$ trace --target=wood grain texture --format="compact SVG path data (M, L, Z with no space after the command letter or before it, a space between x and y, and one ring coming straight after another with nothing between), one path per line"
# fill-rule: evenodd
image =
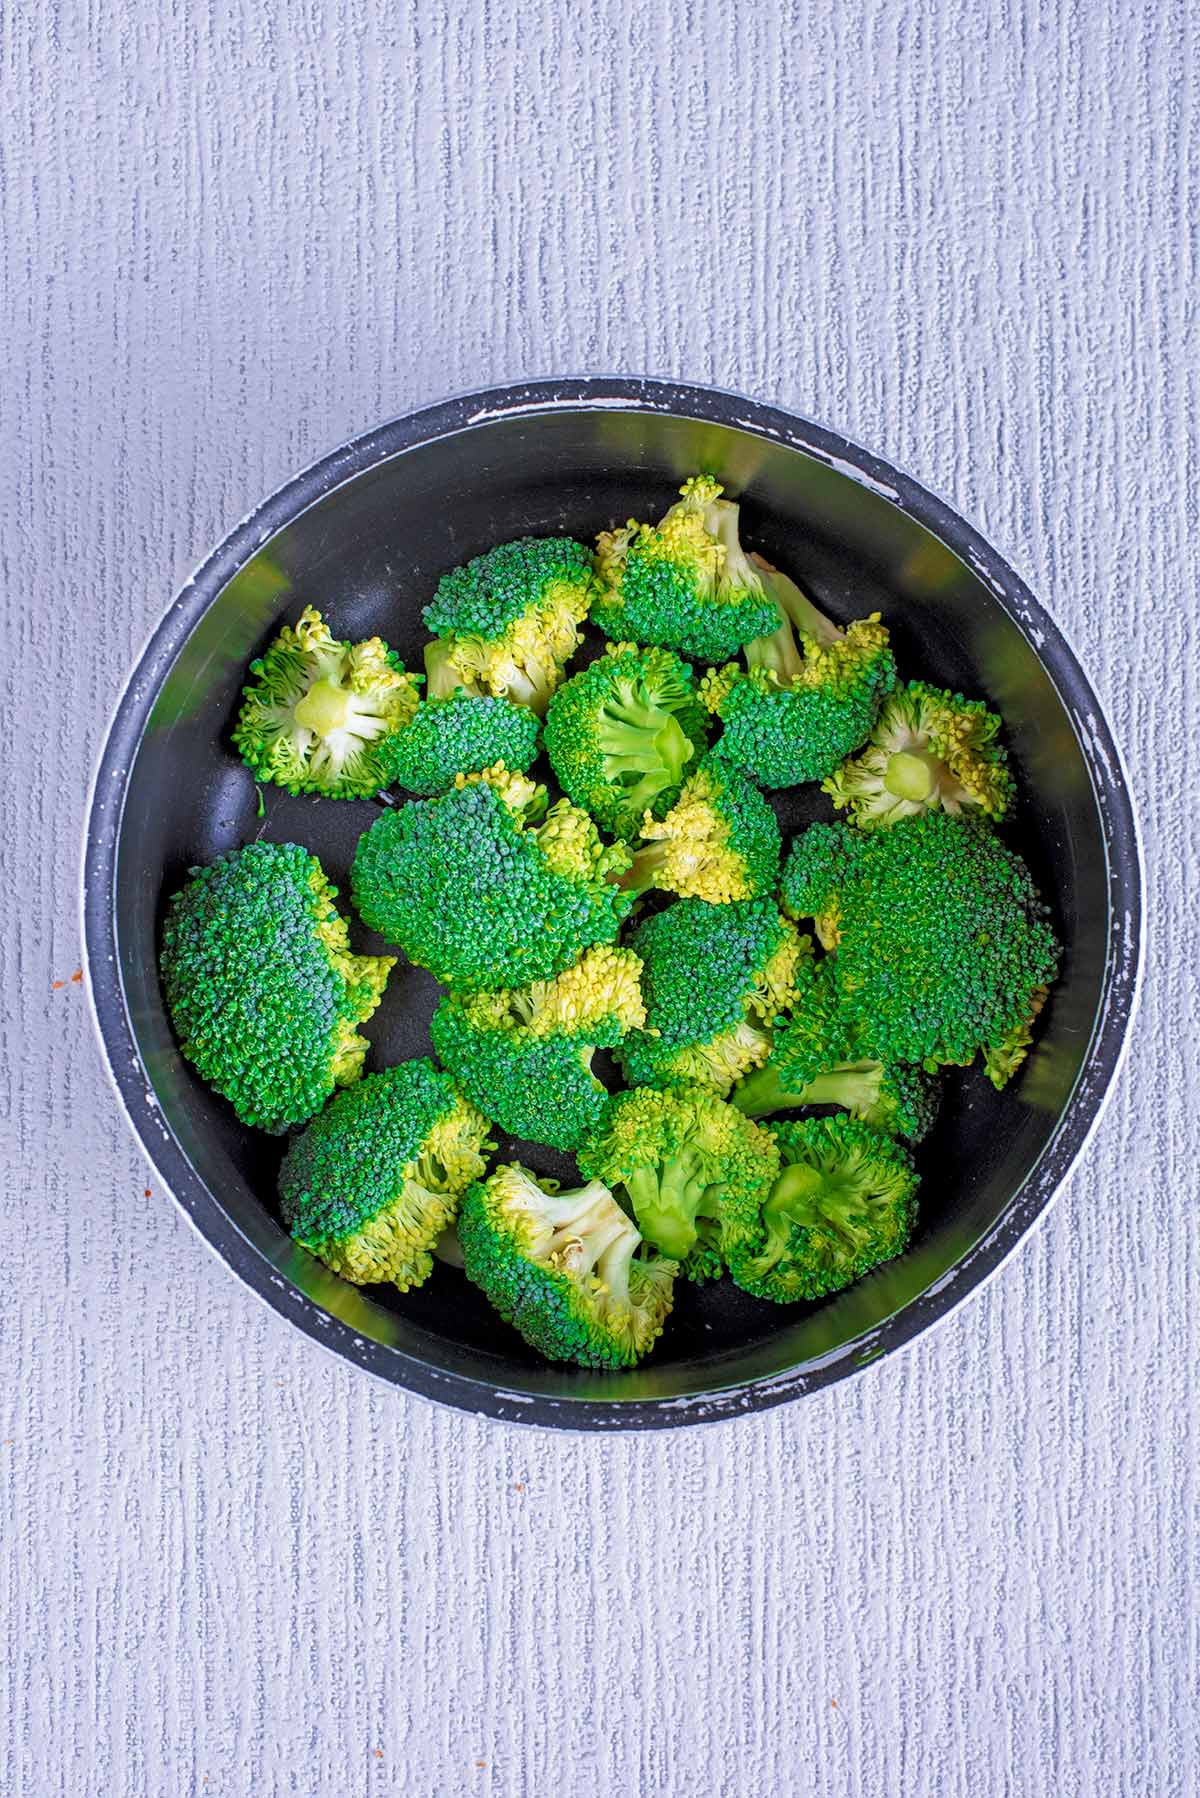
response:
M14 923L2 931L4 1386L0 1402L0 1789L13 1794L221 1795L775 1795L1185 1794L1196 1790L1198 1433L1197 1032L1197 431L1195 34L1183 1L851 0L845 5L639 0L382 5L381 0L34 2L4 9L2 575L10 779L0 849ZM103 1077L78 968L77 846L89 773L126 668L180 578L246 508L314 454L369 423L457 388L565 369L664 373L733 386L835 424L944 492L1012 558L1076 643L1133 765L1148 853L1149 976L1130 1063L1105 1123L1049 1220L987 1290L909 1352L829 1394L759 1418L680 1435L588 1441L483 1425L376 1387L294 1335L227 1276L149 1179Z

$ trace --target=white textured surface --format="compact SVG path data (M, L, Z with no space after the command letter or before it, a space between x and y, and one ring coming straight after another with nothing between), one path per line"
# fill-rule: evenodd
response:
M0 1413L0 1787L7 1795L640 1795L1191 1794L1197 1785L1197 1162L1197 637L1196 44L1183 0L722 5L721 0L530 3L219 0L208 6L31 1L5 10L1 563L7 623L4 889L25 925L3 931L3 1384ZM486 1426L376 1387L287 1330L214 1262L147 1176L102 1077L77 969L77 846L85 782L125 669L180 577L247 507L318 451L371 422L454 389L531 373L595 368L716 380L828 420L944 492L1010 555L1075 640L1135 770L1149 855L1150 979L1123 1088L1054 1213L988 1290L906 1354L815 1400L727 1427L601 1442Z

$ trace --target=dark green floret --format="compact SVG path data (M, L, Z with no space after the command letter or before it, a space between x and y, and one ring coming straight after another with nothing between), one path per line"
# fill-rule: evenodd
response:
M995 1086L1002 1087L1027 1054L1031 1028L1056 972L1060 948L1024 862L982 824L934 810L867 834L844 824L811 826L794 841L784 872L781 903L793 918L813 917L823 944L835 950L833 973L847 1018L881 1059L922 1064L930 1073L943 1065L968 1065L982 1051L985 1071Z
M546 810L546 791L523 776L489 769L482 777L468 777L442 797L413 801L380 817L360 839L352 870L353 898L362 918L445 984L466 990L487 990L547 979L571 965L591 944L614 941L634 899L613 884L630 860L623 846L605 846L588 816L564 799L551 808L538 828L531 823Z
M631 1030L616 1050L623 1072L631 1085L664 1087L679 1082L698 1082L723 1095L735 1081L766 1060L771 1044L770 1027L796 999L798 971L811 952L811 940L801 937L770 900L751 900L716 906L686 898L645 920L631 936L630 946L643 962L642 991L646 1009L645 1028Z
M773 892L779 878L782 842L773 808L746 774L717 754L709 754L686 779L678 798L660 822L647 817L642 828L642 842L620 884L627 890L641 893L652 888L700 898L716 905L758 897Z
M432 1020L431 1032L435 1050L466 1093L503 1129L519 1138L570 1151L597 1122L608 1094L591 1069L595 1049L616 1046L629 1029L645 1023L645 1011L640 990L641 961L630 949L601 944L586 951L579 962L554 978L520 989L444 996Z
M1005 750L998 740L1002 720L982 703L919 681L898 686L884 703L864 751L838 768L823 783L823 788L862 830L877 829L933 808L956 814L964 813L999 822L1013 806L1014 785Z
M500 763L515 772L524 772L536 758L538 746L538 719L529 708L490 696L472 696L460 691L448 698L428 700L419 706L410 725L394 740L390 763L392 781L407 791L424 797L448 792L458 774L479 773Z
M618 836L637 837L647 811L658 818L678 795L688 764L704 750L708 717L699 702L693 670L668 649L609 644L604 655L565 682L551 702L545 725L545 745L556 775L568 797L591 812L601 826Z
M377 1007L394 958L357 956L350 952L347 930L317 859L299 845L256 843L226 855L208 867L192 869L187 884L171 899L164 925L160 965L167 1002L182 1053L246 1123L277 1134L317 1112L336 1087L358 1079L368 1045L356 1029Z
M756 1296L781 1302L815 1299L842 1289L904 1250L915 1223L918 1179L910 1157L898 1142L855 1117L836 1115L780 1125L774 1132L783 1166L752 1229L726 1244L727 1261L736 1284Z
M532 1347L548 1358L596 1369L616 1369L634 1366L656 1342L671 1308L676 1265L643 1246L641 1235L601 1181L562 1193L517 1164L498 1168L487 1181L471 1186L463 1201L457 1228L467 1276Z
M366 1077L336 1098L291 1144L280 1169L279 1190L284 1221L294 1238L342 1276L357 1284L391 1281L403 1291L422 1283L432 1269L431 1250L454 1219L460 1193L484 1173L489 1122L428 1059L416 1059Z

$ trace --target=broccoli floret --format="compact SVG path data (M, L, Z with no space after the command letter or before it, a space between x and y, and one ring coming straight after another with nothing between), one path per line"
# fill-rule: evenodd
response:
M449 697L459 686L472 694L488 693L518 702L542 716L569 659L581 640L579 626L586 617L596 590L592 552L571 538L527 538L497 546L444 576L422 616L437 640L426 648L429 697Z
M699 898L716 905L755 898L773 891L779 879L782 844L778 823L770 805L746 774L717 754L707 755L686 779L678 799L660 822L647 812L642 827L643 846L636 850L630 869L620 878L622 887L637 894L653 888Z
M634 899L613 884L630 859L622 845L605 846L588 816L564 799L552 807L538 829L530 824L546 810L546 789L501 768L458 779L449 793L429 800L415 800L382 815L360 838L352 870L353 899L365 922L402 947L409 958L448 985L471 991L523 986L563 971L594 943L614 941Z
M458 774L480 773L501 761L510 771L525 772L536 758L538 746L538 719L529 708L492 696L471 696L460 690L450 697L427 700L419 706L412 721L394 742L390 761L391 779L406 791L423 796L442 794L452 787Z
M417 711L420 676L405 672L399 657L378 637L356 644L335 640L315 608L306 607L294 627L285 626L261 658L252 661L232 742L258 779L272 782L294 793L311 792L338 799L371 796L390 782L390 751Z
M283 1220L295 1239L340 1275L357 1284L391 1281L403 1292L421 1284L432 1271L431 1250L454 1219L459 1195L484 1173L489 1122L428 1059L416 1059L366 1077L338 1097L292 1142L280 1168L279 1190Z
M689 1256L698 1242L705 1219L716 1228L704 1230L705 1256L692 1266L715 1271L712 1250L723 1256L726 1240L739 1240L750 1231L780 1168L772 1132L755 1124L703 1087L680 1085L664 1091L641 1089L611 1098L601 1123L579 1149L579 1167L586 1177L600 1179L626 1199L646 1240L677 1260Z
M889 826L904 817L939 808L951 814L968 813L999 822L1013 805L1014 785L1004 749L997 740L1002 721L982 703L917 681L901 685L886 699L863 753L839 766L822 784L838 808L848 808L853 822L865 830Z
M552 701L546 718L545 743L554 771L568 797L591 812L601 826L622 837L637 836L647 810L658 818L679 792L686 766L705 746L707 717L698 700L693 670L668 649L609 644L604 655L565 682Z
M680 490L681 496L656 527L631 520L622 528L602 533L598 538L596 569L603 589L593 605L592 621L610 637L670 647L700 662L714 662L732 655L747 641L775 630L780 615L762 582L739 553L730 554L729 543L737 544L737 505L720 499L724 488L708 475L692 476Z
M886 830L863 833L845 824L811 826L793 842L782 883L783 907L792 917L814 917L823 943L835 949L833 974L848 1020L881 1059L922 1064L930 1073L943 1065L969 1065L982 1050L988 1077L1002 1087L1027 1053L1030 1028L1058 966L1059 946L1025 863L981 823L934 810L899 822Z
M644 920L629 942L643 964L642 990L646 1008L645 1027L631 1031L616 1050L623 1072L631 1085L664 1087L679 1082L697 1082L725 1095L732 1083L765 1060L771 1047L770 1025L791 1006L797 994L798 969L811 952L811 940L801 937L770 900L742 901L719 907L687 898Z
M555 977L520 989L444 996L431 1022L435 1051L465 1091L503 1129L520 1138L570 1151L598 1121L608 1093L590 1069L595 1048L616 1046L628 1030L643 1025L646 1016L640 988L641 961L630 949L599 945L586 950L580 961Z
M822 779L867 739L883 698L895 684L895 667L887 632L876 613L842 629L823 615L792 580L755 557L764 586L784 619L777 629L745 645L745 669L732 664L708 674L701 684L701 699L725 724L718 746L721 753L746 770L763 788L774 789Z
M905 1249L915 1222L918 1179L910 1157L899 1143L853 1116L836 1115L780 1125L774 1132L783 1167L752 1229L726 1241L726 1260L735 1282L752 1295L781 1302L817 1298L842 1289Z
M189 882L171 899L165 920L160 964L168 1007L183 1053L209 1085L229 1101L244 1123L277 1133L317 1112L336 1087L358 1079L369 1043L355 1031L377 1007L395 958L352 955L346 928L318 860L297 844L254 843L189 872Z
M769 1059L734 1087L729 1101L746 1115L757 1119L805 1106L837 1105L879 1129L919 1142L931 1127L937 1113L938 1089L932 1076L917 1066L878 1059L845 1017L833 973L836 957L827 957L821 961L805 960L797 970L798 993L790 1019L775 1031Z
M599 1180L568 1193L557 1191L515 1163L496 1170L486 1182L472 1185L462 1202L458 1230L467 1276L532 1347L554 1361L569 1361L594 1369L633 1367L655 1344L672 1306L676 1264L645 1249L637 1229Z

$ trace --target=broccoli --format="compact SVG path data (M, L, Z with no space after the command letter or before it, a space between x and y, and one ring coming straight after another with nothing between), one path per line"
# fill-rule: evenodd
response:
M765 1060L772 1044L768 1028L795 1000L800 967L812 948L769 900L742 901L719 907L685 898L643 921L629 942L643 964L642 990L646 1008L645 1027L630 1031L615 1051L631 1085L664 1087L681 1081L701 1083L724 1095L732 1083Z
M545 744L553 769L568 797L591 812L602 827L621 837L637 836L647 810L658 818L679 792L687 762L704 749L708 716L699 703L692 669L668 649L608 644L606 654L566 681L553 698L545 722Z
M678 799L660 822L647 813L642 826L643 842L620 881L625 890L638 893L654 888L699 898L716 905L755 898L773 891L779 879L782 844L778 823L771 806L744 772L715 753L704 757L684 783Z
M550 1359L605 1370L633 1367L659 1338L672 1305L676 1263L645 1250L638 1231L602 1183L595 1180L575 1191L559 1192L516 1163L498 1168L486 1182L474 1184L464 1197L457 1227L467 1276L532 1347Z
M471 696L460 690L450 697L430 699L420 705L412 721L394 742L390 758L391 779L408 792L427 797L443 793L454 785L456 775L479 773L501 761L510 771L525 772L536 758L538 745L538 719L527 707L493 696Z
M739 1240L749 1233L779 1171L779 1158L771 1132L757 1125L703 1087L681 1085L662 1091L643 1089L618 1094L610 1100L600 1124L585 1141L577 1155L581 1172L624 1194L645 1238L677 1261L691 1256L699 1240L703 1251L698 1261L693 1257L689 1271L710 1278L728 1240Z
M778 628L744 646L745 670L733 663L709 673L701 683L701 700L724 721L719 752L745 769L763 788L774 789L821 779L864 742L874 723L882 700L895 684L895 668L887 631L876 614L850 624L844 631L825 617L789 578L755 557L762 581L784 618Z
M286 625L261 657L250 664L251 681L243 688L243 702L233 734L233 743L257 779L274 783L295 794L309 792L335 798L369 797L390 783L390 750L417 710L420 676L406 673L398 656L378 637L354 645L333 638L317 610L306 606L294 628Z
M421 1284L432 1270L431 1250L454 1220L459 1194L485 1172L489 1122L428 1059L415 1059L366 1077L338 1097L291 1142L279 1173L279 1190L283 1220L295 1239L334 1271L357 1285L390 1281L403 1292Z
M536 830L530 823L546 810L546 789L501 767L458 779L449 793L385 812L360 838L352 869L352 897L363 919L446 984L466 990L494 989L498 982L514 988L551 977L576 961L587 946L614 941L634 899L613 882L629 863L628 852L620 845L605 847L588 816L565 800L555 803Z
M595 1048L615 1046L629 1029L643 1025L646 1016L640 989L641 961L630 949L601 945L587 949L577 964L550 979L520 989L443 996L430 1029L437 1054L464 1090L500 1127L520 1138L570 1151L598 1120L608 1092L590 1070Z
M318 860L297 844L254 843L189 872L188 882L170 901L163 928L161 968L167 1004L183 1053L209 1085L229 1101L243 1123L277 1133L317 1112L336 1087L358 1079L368 1045L355 1029L376 1010L394 959L351 954L346 926Z
M838 808L847 808L854 823L864 830L888 826L903 818L937 807L951 814L968 813L1000 822L1012 805L1014 788L1005 750L996 740L1002 721L982 703L917 681L898 686L885 702L863 753L845 762L821 783Z
M896 1257L906 1247L915 1222L918 1179L908 1152L892 1138L852 1116L836 1115L783 1124L774 1132L783 1167L751 1230L727 1234L725 1256L735 1283L755 1296L780 1302L818 1298L848 1286L881 1263Z
M1027 1054L1031 1026L1056 971L1060 950L1026 865L982 823L933 810L899 822L886 830L863 833L845 824L813 824L794 841L783 875L782 906L793 918L814 917L821 940L835 951L833 973L847 1019L884 1061L916 1062L932 1073L941 1065L969 1065L982 1050L986 1074L999 1089Z
M497 546L443 576L423 616L435 639L425 650L429 697L450 697L459 686L471 694L488 693L516 701L543 715L569 658L581 640L579 626L586 617L596 590L592 552L575 540L564 538L527 538Z
M750 1072L731 1092L729 1101L746 1115L758 1119L783 1111L811 1105L837 1105L879 1129L919 1142L931 1127L937 1112L938 1090L933 1077L921 1068L872 1056L862 1036L845 1019L833 973L836 957L827 957L820 961L806 960L797 969L798 992L790 1019L776 1031L766 1064Z
M746 642L776 630L780 618L776 607L752 569L748 576L744 557L730 553L730 542L736 545L738 506L720 498L724 488L708 475L692 476L679 491L681 495L656 528L630 519L626 526L598 536L596 569L603 589L593 605L592 621L613 640L631 638L644 643L670 647L701 662L713 662L732 655Z

